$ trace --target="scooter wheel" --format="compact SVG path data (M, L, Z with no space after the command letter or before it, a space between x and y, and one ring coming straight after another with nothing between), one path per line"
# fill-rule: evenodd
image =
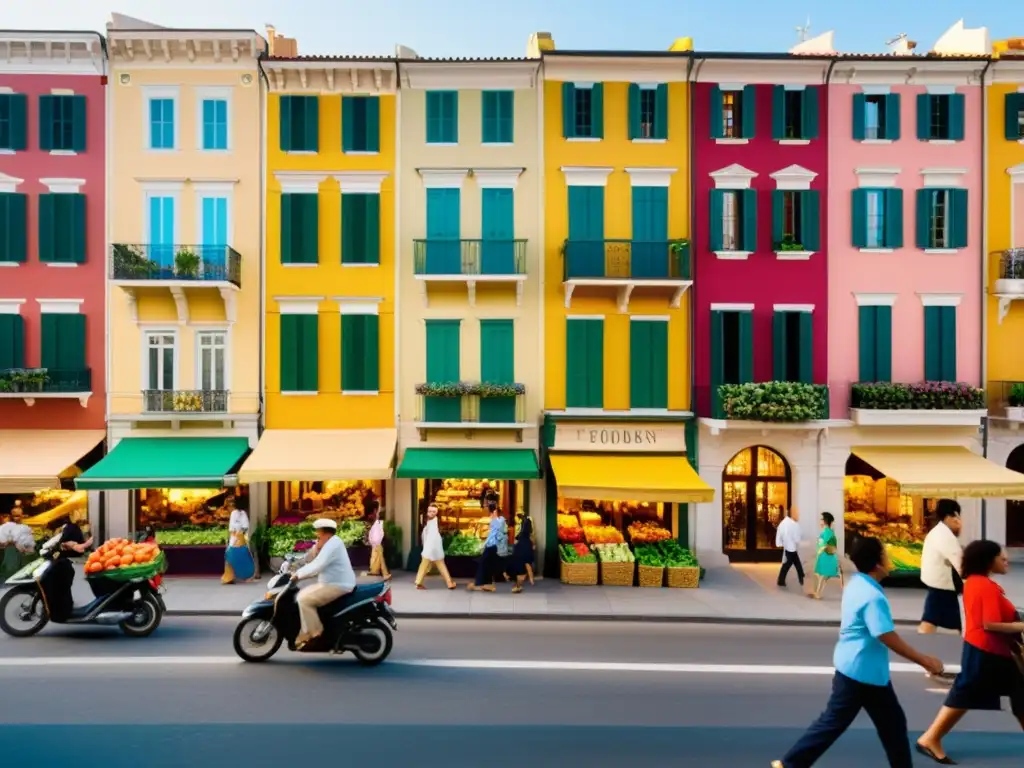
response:
M253 635L262 625L267 623L265 619L250 618L242 621L236 628L233 638L233 644L236 654L245 661L251 663L260 663L265 662L272 658L280 648L283 642L283 636L276 626L270 625L268 633L262 642L253 641Z
M35 586L11 587L0 599L0 628L4 633L17 638L26 638L35 635L45 627L49 620L42 598ZM27 607L29 614L29 621L22 620L21 615ZM18 625L11 624L11 617L18 619Z
M381 620L369 626L361 628L355 639L355 646L352 651L359 663L365 666L375 666L381 664L391 653L393 646L393 635L391 629Z
M132 617L119 625L126 636L139 638L151 636L159 626L162 618L162 611L158 600L152 595L146 594L132 606Z

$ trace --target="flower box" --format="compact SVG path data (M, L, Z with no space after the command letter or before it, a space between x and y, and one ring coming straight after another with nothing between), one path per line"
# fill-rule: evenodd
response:
M828 418L828 390L827 386L797 382L772 382L721 385L718 389L718 396L722 418L755 422L788 423L814 421Z
M914 384L878 382L854 384L851 394L850 418L856 424L862 426L924 426L977 427L987 413L984 391L968 384L955 382L923 382Z

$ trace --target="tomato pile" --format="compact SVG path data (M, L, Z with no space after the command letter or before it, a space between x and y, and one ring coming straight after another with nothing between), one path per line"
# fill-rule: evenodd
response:
M101 546L89 556L85 568L86 574L93 574L125 567L152 563L160 554L159 547L153 543L134 543L124 539L112 539Z

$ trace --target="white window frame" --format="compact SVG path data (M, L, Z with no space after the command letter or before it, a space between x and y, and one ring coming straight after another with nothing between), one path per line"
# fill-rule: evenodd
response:
M195 329L195 389L203 392L202 381L202 353L204 348L201 342L201 337L217 335L221 336L223 341L220 347L223 351L224 356L223 377L223 387L219 390L215 389L214 391L230 391L231 368L230 364L231 354L231 341L230 326L223 326L219 325ZM212 345L206 348L216 349L217 345Z
M147 152L166 153L178 151L181 147L181 131L180 86L143 86L143 118L142 122L143 132L143 146ZM173 148L154 148L151 141L152 137L150 120L151 108L149 103L153 100L171 99L173 103Z
M722 251L731 254L743 253L742 247L742 222L740 216L740 198L741 190L723 190L723 214L721 223L722 233ZM727 224L730 219L733 225L731 232Z
M159 325L145 326L141 327L141 348L142 362L140 366L141 376L140 391L146 391L150 389L149 351L152 347L149 343L149 337L154 335L174 337L172 348L174 352L173 360L172 385L171 391L178 391L180 384L181 350L180 335L177 329L173 329L161 324ZM162 349L164 345L157 345Z
M144 206L143 217L143 231L139 242L149 246L153 245L149 240L151 232L151 211L150 200L155 197L159 198L170 197L174 199L174 236L171 241L173 245L181 244L181 193L182 185L173 185L161 189L148 186L143 188L143 202Z
M884 189L869 189L866 193L866 220L867 230L865 234L866 247L862 250L872 251L891 250L885 243L886 216L885 193ZM872 226L873 216L875 222L880 224L880 229ZM872 242L872 234L877 235L877 242ZM877 201L877 206L874 211L872 201Z
M234 89L230 87L203 86L195 88L196 130L196 147L198 151L206 153L225 154L232 152L234 148L233 135L233 102L232 98ZM225 149L208 149L203 146L204 133L203 104L204 100L222 100L226 102L226 117L227 145Z

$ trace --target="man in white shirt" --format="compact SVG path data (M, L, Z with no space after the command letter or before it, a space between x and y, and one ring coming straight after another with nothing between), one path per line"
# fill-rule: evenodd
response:
M305 559L312 561L301 567L291 578L300 581L317 576L317 583L303 588L299 593L297 600L302 630L296 640L296 646L300 649L319 638L323 632L323 626L318 614L317 609L353 591L356 586L356 577L344 544L336 535L337 524L331 519L317 519L314 524L318 542Z
M787 509L786 516L780 523L777 529L776 545L784 550L783 563L778 578L778 586L785 587L788 573L791 567L795 568L800 585L804 585L804 573L798 550L801 539L801 531L799 523L791 517L792 511Z
M954 499L939 499L936 508L937 524L927 535L924 541L921 560L921 581L928 587L919 633L932 634L938 631L958 635L963 631L958 596L958 582L962 563L963 551L958 538L962 526L960 505Z

